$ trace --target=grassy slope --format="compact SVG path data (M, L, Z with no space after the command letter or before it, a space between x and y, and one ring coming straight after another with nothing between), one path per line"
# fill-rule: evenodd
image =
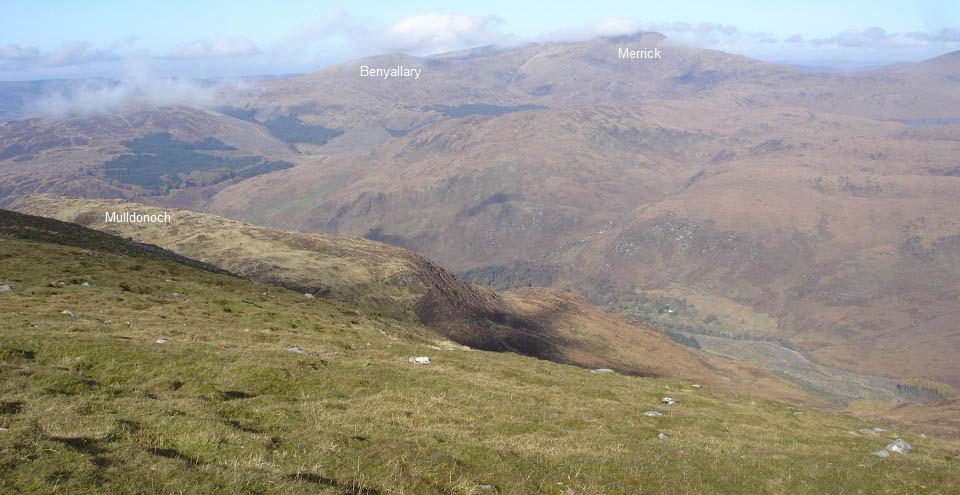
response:
M0 493L479 493L478 484L494 484L504 493L956 493L960 477L955 456L959 445L898 431L917 448L911 455L884 460L869 456L895 435L864 436L853 432L866 425L857 420L734 395L673 380L592 374L581 369L514 355L465 350L445 342L426 329L343 306L130 251L120 240L87 233L93 256L76 247L0 236L0 281L16 285L16 291L0 293L0 425L9 430L0 431ZM412 355L430 355L434 364L419 367L405 362ZM658 397L669 394L681 402L669 408L659 408ZM647 418L641 413L654 407L666 412L663 418ZM287 345L300 345L309 355L284 352ZM53 234L70 245L73 234ZM655 437L661 430L672 436L663 442Z
M708 359L675 343L652 327L633 325L590 306L585 300L571 294L545 289L499 294L465 281L417 255L396 247L361 239L291 232L245 224L216 216L186 211L171 211L173 221L169 224L104 224L103 211L161 212L159 208L121 201L80 199L35 194L16 203L21 211L55 218L163 247L256 280L306 290L334 299L377 311L389 317L424 323L447 337L474 348L511 351L580 366L613 368L629 374L681 377L775 398L812 403L817 399L754 367L718 359Z

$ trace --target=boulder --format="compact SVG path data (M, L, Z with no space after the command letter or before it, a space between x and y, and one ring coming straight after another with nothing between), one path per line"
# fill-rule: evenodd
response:
M912 450L912 446L904 440L898 438L886 446L886 450L897 453L904 454L908 454Z
M417 357L411 357L407 360L411 363L419 365L426 365L431 363L430 358L426 356L419 356Z

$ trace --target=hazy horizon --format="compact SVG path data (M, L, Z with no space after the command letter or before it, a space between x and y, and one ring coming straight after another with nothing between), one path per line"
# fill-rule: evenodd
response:
M50 16L51 6L17 0L3 7L7 13L0 22L0 81L17 81L98 77L119 79L135 64L160 77L210 78L307 73L364 56L395 52L425 55L489 45L508 46L529 42L578 40L652 30L689 46L716 49L774 63L844 69L924 60L960 49L960 7L950 2L928 1L906 6L893 2L849 2L842 6L820 1L810 2L801 10L746 1L728 3L722 7L680 1L667 6L648 2L593 1L589 6L568 3L545 12L506 2L489 2L480 7L464 2L425 2L388 6L363 1L344 6L333 3L277 2L265 7L254 2L206 2L200 6L176 1L132 10L109 0L80 5L56 3L58 16Z

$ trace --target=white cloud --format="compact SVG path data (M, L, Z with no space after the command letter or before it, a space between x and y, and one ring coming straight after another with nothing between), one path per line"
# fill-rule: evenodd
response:
M661 22L648 22L627 18L617 18L611 17L582 25L548 32L537 38L541 41L579 41L599 37L611 37L631 34L643 31L661 33L676 41L694 44L700 46L710 46L722 44L731 40L754 36L758 40L769 40L772 36L761 33L754 35L745 35L735 26L711 23Z
M216 91L215 87L205 87L187 79L154 77L147 68L146 61L134 60L127 63L124 75L118 83L102 80L85 80L64 90L47 93L32 102L28 111L58 117L90 114L115 111L140 105L155 106L180 105L208 105L214 102Z
M402 18L389 25L381 32L376 35L378 43L383 49L419 54L435 53L485 45L498 44L506 40L507 36L500 30L501 20L494 16L471 16L458 14L425 13Z
M13 71L38 66L38 67L57 68L77 66L121 59L117 54L109 50L91 49L88 42L79 41L65 44L54 50L45 53L36 47L23 47L16 43L12 43L0 48L0 71Z
M608 37L617 36L634 33L643 30L643 25L638 21L633 19L619 18L606 18L601 20L581 25L551 31L543 34L536 38L539 41L579 41L599 37Z
M170 58L185 58L231 57L239 57L255 55L260 53L260 49L253 42L248 39L240 37L230 38L211 40L199 40L191 42L178 44L168 56Z
M942 46L948 48L960 45L960 31L952 29L943 29L938 32L929 33L925 32L889 33L879 27L872 27L862 31L850 30L825 38L816 38L809 40L809 44L816 47L864 48L880 49L889 48L903 48L927 46Z

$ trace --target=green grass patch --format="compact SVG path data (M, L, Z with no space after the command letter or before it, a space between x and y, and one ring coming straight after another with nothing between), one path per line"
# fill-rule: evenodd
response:
M0 281L17 280L15 291L0 294L0 427L0 493L184 493L477 494L479 485L495 485L500 493L588 494L799 493L956 493L960 482L959 444L902 431L878 435L856 434L865 424L855 418L796 408L707 388L695 389L682 381L592 374L586 370L514 355L442 348L432 331L360 310L146 256L104 250L85 255L81 248L0 237ZM914 445L914 453L884 460L870 456L898 434ZM73 284L50 288L51 280L91 280L89 289ZM434 363L417 367L406 360L415 355L429 355ZM680 402L668 407L658 404L664 394ZM665 412L660 419L642 415L650 408ZM123 290L121 283L150 289L137 292ZM290 345L300 346L307 354L287 352Z

